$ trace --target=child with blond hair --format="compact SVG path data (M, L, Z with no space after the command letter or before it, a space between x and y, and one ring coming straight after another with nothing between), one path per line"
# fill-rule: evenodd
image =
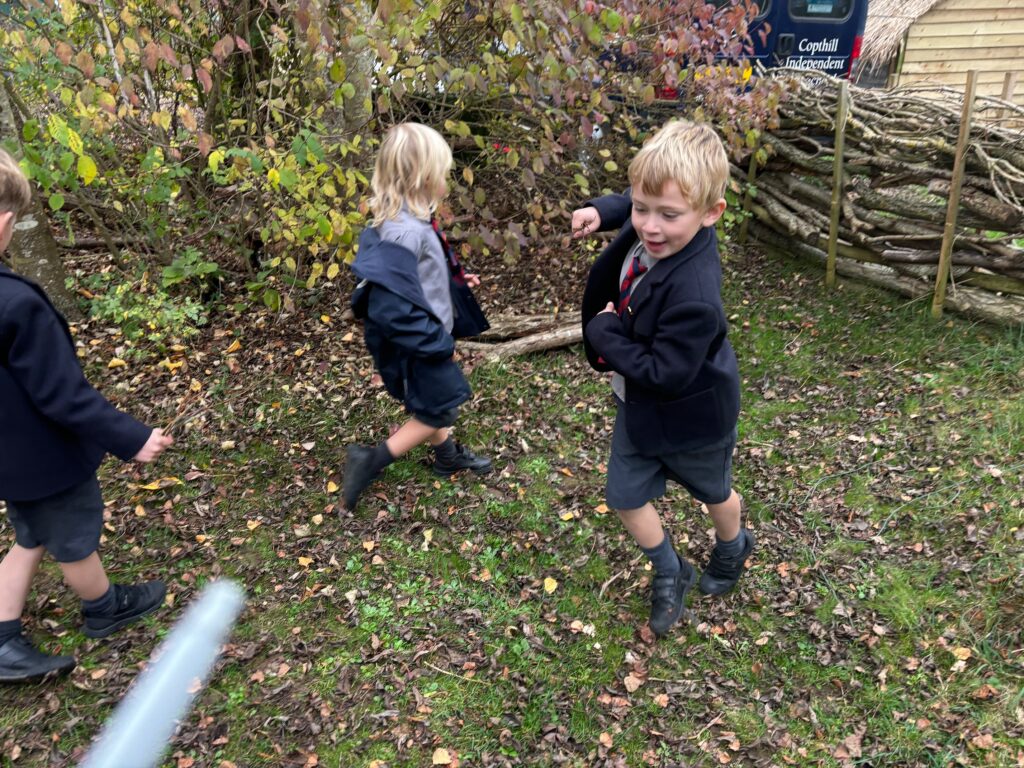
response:
M403 403L410 418L390 437L375 446L349 445L343 479L343 498L346 509L353 510L361 494L396 459L426 441L434 450L433 471L445 477L465 469L481 475L491 470L492 462L454 441L449 432L458 415L458 407L472 396L469 385L454 359L455 337L476 335L488 327L468 288L479 284L479 277L464 272L433 216L448 191L447 180L454 161L449 146L438 132L419 123L404 123L391 127L380 146L371 183L371 225L361 234L357 256L351 268L360 281L351 301L356 316L364 321L364 339L388 392Z
M102 638L158 609L164 602L165 586L160 580L125 586L111 583L97 554L105 509L95 471L106 453L141 462L151 462L171 444L173 439L116 409L88 383L83 374L68 325L39 286L0 264L0 499L4 499L16 542L0 564L0 682L21 682L47 675L67 673L76 665L73 657L48 655L35 648L23 634L21 618L30 588L45 551L58 562L65 580L81 600L84 635ZM31 187L15 161L0 149L0 255L10 245L16 221L31 205Z
M683 614L687 595L697 579L693 567L677 554L651 501L665 493L667 479L675 480L706 506L716 532L716 544L698 585L703 593L721 595L735 587L754 548L754 535L741 525L741 502L730 481L740 399L738 365L727 335L727 322L720 295L722 275L714 225L725 210L724 190L730 172L723 144L710 125L678 121L666 124L638 153L629 166L630 189L625 194L604 196L573 212L572 233L578 238L599 230L621 229L590 270L582 305L585 348L590 364L599 371L610 371L617 410L608 469L606 499L653 566L650 626L657 636L665 635Z

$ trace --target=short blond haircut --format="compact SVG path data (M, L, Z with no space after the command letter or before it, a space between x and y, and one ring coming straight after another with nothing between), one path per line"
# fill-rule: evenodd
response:
M373 215L372 226L377 226L386 221L396 219L404 205L414 217L429 221L443 196L437 194L453 165L452 153L446 141L437 131L423 124L410 122L395 125L387 132L377 155L371 186L372 194L369 205Z
M30 207L32 196L30 185L27 179L17 163L6 151L0 148L0 213L13 212L17 218Z
M723 197L729 174L728 158L722 141L710 125L679 120L667 123L646 143L630 163L628 172L630 184L645 194L660 195L667 182L675 182L683 196L693 208L705 212Z

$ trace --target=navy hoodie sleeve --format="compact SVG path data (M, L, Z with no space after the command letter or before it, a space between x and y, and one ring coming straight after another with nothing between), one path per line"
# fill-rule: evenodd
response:
M129 415L118 410L87 382L64 327L52 308L40 297L26 290L8 301L0 321L0 327L11 333L4 346L8 346L6 366L13 378L43 415L83 439L94 443L123 460L132 459L144 445L152 430Z
M696 302L686 302L672 307L659 316L657 330L650 345L629 338L624 331L621 319L613 312L598 313L585 329L587 340L612 369L647 388L671 394L685 390L694 380L698 374L718 331L719 325L717 311L712 305Z
M382 287L375 290L370 290L368 316L382 328L391 343L401 348L407 356L430 360L446 360L453 356L455 349L454 339L439 321L422 308Z

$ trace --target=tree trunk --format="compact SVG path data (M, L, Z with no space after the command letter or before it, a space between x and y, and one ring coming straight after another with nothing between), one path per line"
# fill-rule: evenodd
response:
M5 256L15 271L39 283L45 290L56 307L69 319L79 319L81 314L74 297L66 286L67 273L61 260L58 244L54 238L38 195L34 195L31 208L20 217L15 226L12 240ZM0 138L11 137L20 137L19 123L16 119L9 92L10 84L5 78L0 84Z

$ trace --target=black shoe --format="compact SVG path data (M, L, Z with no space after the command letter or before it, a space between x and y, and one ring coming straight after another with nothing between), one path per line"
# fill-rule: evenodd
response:
M755 545L754 535L747 528L742 528L739 533L744 539L744 547L740 554L730 558L720 556L717 545L713 550L707 567L702 573L699 586L701 592L710 595L724 595L734 588L745 569L745 562L751 554Z
M346 461L343 480L343 502L347 510L353 511L361 495L381 473L380 469L375 466L375 448L357 445L349 445L346 452Z
M35 648L24 636L19 634L10 639L0 647L0 682L23 682L48 675L61 675L69 673L76 665L74 657L48 655Z
M468 469L477 474L488 474L494 466L489 458L475 454L465 446L459 443L455 443L455 454L451 460L443 460L435 454L433 465L433 471L437 474L443 476L449 476L457 472Z
M689 563L680 558L681 569L678 573L661 576L655 575L652 584L651 613L649 623L651 629L657 637L663 637L680 618L685 609L686 597L696 580L696 573Z
M84 622L83 633L90 638L100 638L105 637L155 611L163 604L166 593L166 585L161 581L151 581L129 586L114 585L115 595L115 611L109 615L91 614L83 611Z

